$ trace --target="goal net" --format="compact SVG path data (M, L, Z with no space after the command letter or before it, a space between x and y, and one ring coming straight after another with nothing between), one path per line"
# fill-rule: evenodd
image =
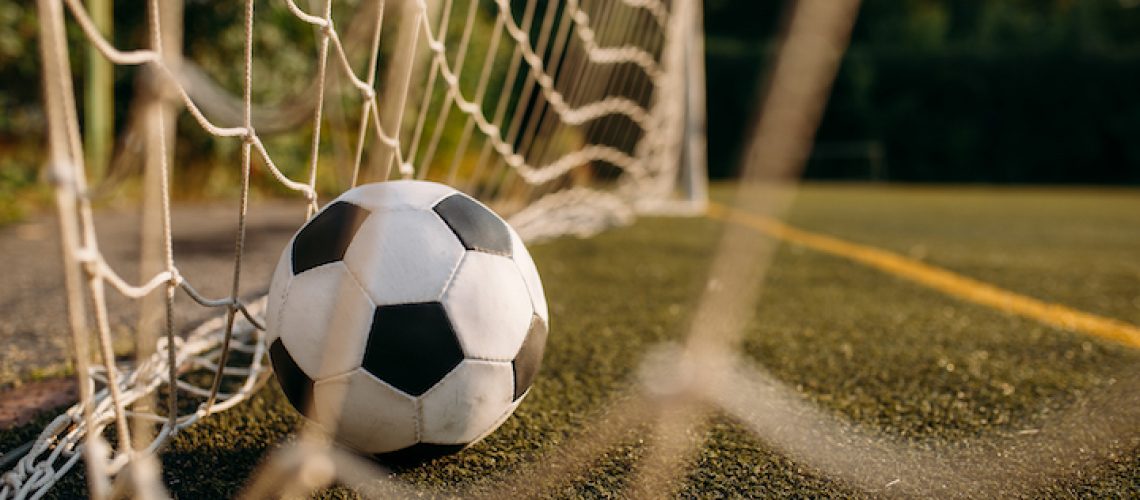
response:
M51 422L0 482L0 498L37 498L84 459L90 493L99 498L123 490L142 496L163 495L155 456L179 430L249 398L269 377L261 331L264 300L239 295L250 195L259 173L289 191L310 217L326 198L356 185L393 179L424 179L447 183L478 198L503 214L528 241L567 235L587 236L645 214L696 214L705 208L701 11L696 0L363 0L333 4L332 0L245 2L244 15L231 20L244 28L243 53L232 55L241 86L232 94L180 53L180 17L167 15L180 1L149 0L145 47L121 48L103 36L81 0L38 0L46 116L49 122L47 175L55 187L63 248L63 267L81 401ZM144 67L149 86L137 92L147 142L138 204L142 211L141 279L134 283L103 254L94 224L101 214L93 205L71 67L67 31L82 33L81 48L94 47L114 65ZM230 295L210 298L199 292L197 277L183 272L173 244L171 194L179 164L175 118L185 111L203 132L240 148L237 226ZM278 119L285 112L254 101L258 81L276 77L255 61L268 56L255 39L263 24L283 18L313 30L311 82L287 111L304 117L296 123ZM117 365L109 310L124 297L141 308L133 362ZM266 136L280 127L307 135L308 154L277 151ZM176 297L216 311L217 316L191 329L173 312ZM333 155L327 146L334 134L352 145L347 155ZM332 103L351 112L332 125Z

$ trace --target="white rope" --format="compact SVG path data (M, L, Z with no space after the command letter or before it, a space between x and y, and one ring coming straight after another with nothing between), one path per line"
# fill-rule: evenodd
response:
M521 61L521 48L516 44L513 50L503 89L498 97L492 122L503 125L510 100L505 89L513 89L520 73ZM474 192L490 158L492 142L485 141L469 181L465 187L467 192ZM536 2L528 1L524 11L521 26L525 32L530 30L536 8ZM516 118L512 119L510 129L507 134L508 140L514 137L515 132L518 128L518 121L517 117L521 112L522 106L516 106ZM528 78L524 78L524 84L525 88L520 96L520 103L529 100L532 81ZM543 35L538 42L536 48L538 52L544 52L546 43L546 31L542 31ZM549 15L545 18L553 19L553 15ZM551 8L548 13L554 12ZM501 23L503 18L499 17Z
M155 353L132 370L117 373L116 382L96 392L90 406L93 411L89 426L82 415L85 408L80 403L71 407L45 428L31 449L12 470L0 477L0 498L22 498L55 482L74 466L84 449L82 442L86 435L99 433L116 419L115 405L110 400L109 387L123 387L121 406L128 406L137 401L155 395L160 387L169 381L169 354L175 353L175 371L181 367L198 369L217 366L218 349L224 341L221 333L226 317L217 317L193 330L185 340L176 340L174 349L170 349L167 338L160 338ZM143 416L163 425L156 439L142 454L154 453L174 433L192 425L207 415L225 410L248 398L267 378L270 372L263 361L265 351L261 332L248 321L238 322L234 337L235 347L252 353L252 358L257 361L244 370L237 372L226 370L227 374L242 377L242 384L231 394L221 394L221 399L211 407L201 405L192 413L178 417L175 426L171 427L167 416L134 412L123 412L132 416ZM109 459L106 474L116 474L126 463L128 454L120 452ZM90 373L90 384L107 380L104 369L93 368ZM252 314L263 314L265 300L259 300L250 307ZM205 397L210 393L195 386L195 395ZM179 389L185 389L182 382L178 382Z
M422 32L429 48L434 54L432 66L408 156L408 162L415 162L417 147L425 123L429 100L437 73L448 86L447 99L472 119L477 127L488 139L497 153L530 184L542 184L560 176L578 164L594 161L607 161L622 169L639 169L639 163L627 154L609 146L595 145L564 156L544 165L531 165L503 139L500 128L485 116L478 101L465 98L460 88L458 72L447 62L444 35L451 2L446 0L438 38L432 27L424 0L417 0L421 14ZM626 98L607 98L576 107L569 106L564 95L556 90L553 77L545 71L542 58L529 44L529 37L514 19L507 0L494 0L508 33L518 46L523 58L537 76L535 80L547 101L564 123L578 125L609 115L624 115L644 129L650 126L650 115L643 107ZM595 34L589 26L589 16L579 10L577 1L569 0L579 36L586 40L590 54L597 54L595 62L610 64L628 62L644 67L655 87L660 85L661 73L655 64L649 64L644 60L653 56L634 47L601 48L594 43ZM307 14L289 0L289 9L303 21L327 29L345 75L365 99L374 100L375 94L372 84L356 75L331 20ZM398 139L386 132L379 122L375 120L376 133L384 144L398 148ZM660 3L623 0L627 5L649 9L656 18L660 15L656 9L663 9ZM441 118L445 120L450 106L446 104L441 107ZM437 121L435 129L442 130L443 121ZM261 153L266 162L271 163L267 153ZM430 165L425 160L422 172ZM439 143L435 137L429 144Z
M427 82L424 88L414 131L408 147L408 162L414 164L416 160L427 119L433 91L441 62L440 58L431 58L431 68L429 69ZM437 43L442 44L446 36L451 13L452 0L444 0L441 10L440 25L439 31L441 35ZM418 11L421 25L417 33L427 33L426 37L431 44L435 39L431 35L430 22L426 7L423 3L417 3L416 7Z
M319 150L325 91L325 86L327 82L327 66L329 46L329 36L326 30L320 29L320 46L318 60L317 92L319 97L314 110L313 129L310 152L308 188L315 193L319 156ZM331 18L332 0L327 0L325 4L325 19L331 26ZM315 199L307 209L306 218L310 217L315 213L318 204ZM298 10L292 0L288 0L288 5L293 9Z
M458 44L456 60L454 85L450 85L444 97L444 101L434 120L434 130L423 157L418 175L420 179L426 178L427 170L431 165L446 125L454 101L460 96L459 79L458 73L462 71L470 41L475 19L474 12L477 0L468 0L468 9L466 13L463 31ZM428 43L435 53L439 63L438 67L450 70L443 48L442 37L447 28L446 23L441 23L441 38L439 43ZM430 42L430 30L425 30L429 37Z
M626 98L608 98L575 108L569 105L562 94L555 90L553 78L545 70L542 57L529 48L527 34L517 25L512 17L508 0L494 0L499 9L499 15L505 18L508 32L521 48L524 59L538 76L537 81L550 105L555 108L566 123L573 124L580 124L606 115L621 114L642 125L648 117L647 110ZM437 48L433 46L433 50L442 51L442 44Z
M480 105L464 98L459 87L458 77L447 63L442 42L434 37L425 15L424 31L439 67L439 74L449 86L450 95L454 95L455 106L473 119L476 125L506 162L531 184L540 184L556 178L575 166L586 162L604 160L624 169L637 169L638 161L613 147L596 145L566 155L546 165L535 166L527 163L524 157L518 154L511 145L502 139L500 127L490 122L482 112ZM608 115L623 114L642 126L648 119L648 115L643 108L625 98L611 98L574 109L567 105L562 95L553 89L553 79L543 71L541 58L531 49L523 48L522 55L540 75L536 80L550 103L566 123L576 125ZM507 29L520 44L528 38L512 20L507 22ZM504 0L496 0L502 16L509 16L509 7Z
M637 65L656 82L662 77L660 66L652 54L638 46L604 47L599 46L596 41L597 35L590 26L590 16L579 8L579 0L567 0L567 7L568 13L576 25L576 33L586 46L589 59L595 63L604 64L633 63Z
M507 201L510 181L521 179L527 205L510 220L530 239L562 234L588 235L602 227L628 223L633 215L631 200L618 190L578 187L557 191L556 181L583 165L602 161L625 173L622 178L659 180L676 172L661 164L664 136L672 136L676 111L660 99L676 90L678 67L663 55L674 22L662 0L625 0L592 4L585 0L552 0L545 5L536 43L530 39L539 2L527 0L520 20L515 18L509 0L470 0L452 62L446 53L453 0L444 0L439 16L433 16L424 0L408 1L403 16L412 16L410 44L386 64L401 69L387 80L403 84L404 92L380 103L376 81L386 2L377 0L366 74L357 73L332 15L331 0L324 0L320 15L309 14L293 0L282 1L289 13L317 30L316 101L303 182L287 177L256 131L252 117L254 1L245 2L241 127L222 127L210 121L190 95L178 71L162 58L158 7L166 0L151 0L148 27L151 49L117 49L94 25L81 0L38 0L45 8L45 32L61 38L54 16L62 23L64 4L87 41L115 65L147 66L208 135L241 139L241 188L230 291L224 298L205 298L179 270L173 250L170 217L171 166L165 163L166 140L157 145L162 154L160 186L163 236L163 270L132 283L122 277L103 257L97 240L86 185L65 44L49 40L44 43L46 95L60 102L48 107L53 173L61 215L70 304L77 308L70 318L81 380L81 401L49 424L14 468L0 477L0 499L40 497L86 453L92 496L109 495L111 478L128 465L156 453L183 428L249 398L269 375L262 338L264 298L249 304L239 300L253 158L256 154L269 176L307 201L309 217L317 210L318 171L329 62L359 98L360 112L352 168L352 186L359 181L367 136L390 150L390 160L380 161L384 180L393 161L403 177L426 176L441 152L444 129L453 108L462 114L463 131L443 175L449 182L495 190ZM166 292L166 335L157 338L155 351L129 370L115 366L105 292L106 286L128 299L140 299L162 289ZM460 82L472 43L480 1L494 6L493 27L472 94L465 93ZM199 305L225 311L181 338L174 334L173 299L178 288ZM484 106L498 68L498 50L510 44L506 73L493 106ZM420 69L426 80L420 99L407 99L418 46L426 54ZM162 425L142 443L132 443L127 417ZM86 309L89 302L101 363L88 366ZM405 101L419 103L409 141L401 141ZM162 387L172 387L164 414L134 405L154 399ZM473 171L461 172L461 161L474 140L483 140ZM180 378L190 371L215 374L208 388ZM618 117L598 125L610 142L591 142L587 137L591 122ZM556 146L551 139L568 130L579 130L580 143ZM196 409L180 414L175 403L180 396L200 399ZM118 446L112 450L101 435L114 425ZM443 101L433 115L430 109L438 81ZM227 359L233 351L249 356L249 361L235 364ZM434 127L423 145L430 116Z
M362 103L361 116L359 127L350 186L356 186L358 182L360 169L366 140L370 116L374 109L373 104L375 99L367 99ZM377 19L374 28L367 75L367 85L373 89L377 62L378 63L380 43L383 21L384 5L382 1L379 6ZM313 181L315 182L317 147L320 137L314 137L313 160ZM327 23L331 26L331 0L326 4L325 15ZM326 31L322 30L326 46L328 35Z
M504 24L502 17L497 17L490 39L490 44L484 59L474 100L479 103L483 103L499 46L502 39ZM452 163L448 170L447 183L452 185L456 183L460 161L464 155L471 139L474 129L474 124L468 115L464 123L464 129L455 153L452 158ZM493 120L494 124L498 122Z

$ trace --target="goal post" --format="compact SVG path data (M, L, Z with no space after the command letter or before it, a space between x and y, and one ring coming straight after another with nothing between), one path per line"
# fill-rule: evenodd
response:
M90 491L97 498L108 494L113 483L129 475L133 492L162 491L138 482L162 475L140 469L180 430L248 398L269 378L261 336L263 299L244 301L238 294L253 171L286 187L311 216L323 197L364 182L414 177L442 181L475 196L502 213L527 241L570 235L587 236L646 214L702 214L707 198L701 3L691 0L358 0L347 15L327 0L257 2L258 9L275 9L314 31L312 99L295 98L312 116L292 133L308 135L308 155L287 155L266 144L256 116L275 116L253 101L257 82L275 75L255 73L255 36L264 21L252 0L246 0L243 18L232 20L245 42L234 71L243 74L240 92L228 96L195 65L194 54L180 54L181 1L149 0L144 48L118 48L99 31L82 0L38 0L44 103L48 125L47 175L56 190L67 300L80 402L53 421L0 483L0 498L37 497L85 457ZM93 222L103 215L92 205L66 31L78 27L83 41L116 66L144 66L154 87L137 91L133 99L148 100L145 186L138 206L144 211L141 278L133 283L102 254ZM175 114L184 111L213 140L240 143L239 208L230 294L207 298L195 287L197 276L183 274L174 250L170 215L172 179L185 160L176 157ZM145 307L133 336L151 346L140 346L131 365L116 365L106 295L118 294ZM192 330L175 321L174 297L190 299L215 317ZM352 144L351 165L337 165L321 144L334 133ZM359 112L337 124L326 110L336 100ZM322 185L320 171L351 171L351 176Z

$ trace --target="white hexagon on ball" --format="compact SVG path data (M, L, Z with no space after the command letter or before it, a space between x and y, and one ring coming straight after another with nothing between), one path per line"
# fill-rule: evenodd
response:
M304 372L316 380L348 372L360 366L375 307L342 263L333 263L312 269L294 277L282 303L279 324L288 326L281 328L281 340ZM312 332L326 332L322 335L316 335Z
M450 229L430 210L401 209L397 212L390 210L378 211L366 220L356 234L344 257L345 264L377 305L396 304L438 300L464 255L465 250Z
M340 441L347 443L359 451L372 454L396 451L416 444L418 411L415 398L401 392L361 369L317 382L314 391L314 412L313 419L335 435Z
M426 442L445 444L469 444L496 427L502 416L511 406L512 400L513 374L509 363L467 359L462 362L435 386L420 398L421 404L422 439Z
M470 359L510 361L518 351L528 331L534 311L526 284L513 261L506 257L470 251L461 263L454 279L443 296L443 302L465 353Z

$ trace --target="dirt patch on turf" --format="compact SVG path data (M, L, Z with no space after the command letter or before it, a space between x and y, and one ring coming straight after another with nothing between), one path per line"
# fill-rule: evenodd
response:
M26 424L38 415L45 411L74 403L77 399L77 385L74 379L67 378L46 380L25 383L17 387L0 391L0 430L7 430Z

